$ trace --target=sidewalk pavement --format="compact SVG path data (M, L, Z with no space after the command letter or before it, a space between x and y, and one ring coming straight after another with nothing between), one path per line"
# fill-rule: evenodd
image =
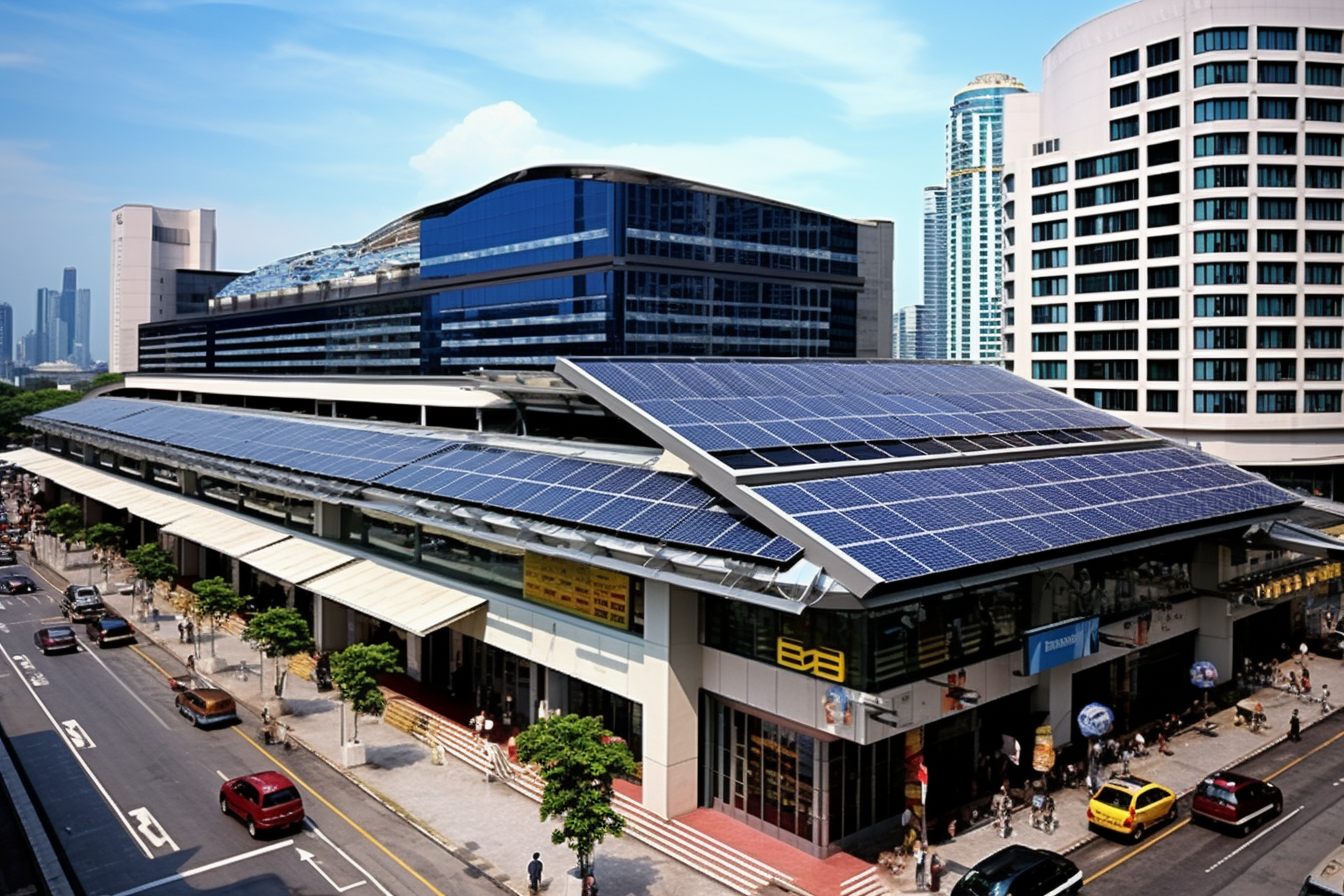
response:
M1235 765L1286 740L1291 712L1297 708L1303 731L1324 718L1320 701L1308 701L1277 688L1265 687L1248 695L1262 704L1271 727L1254 734L1248 726L1237 726L1235 706L1211 714L1217 736L1209 736L1188 728L1170 740L1171 757L1159 753L1154 742L1148 744L1150 756L1132 759L1129 773L1165 785L1182 797L1190 793L1207 774ZM1049 834L1030 825L1030 806L1017 806L1010 825L1011 835L1005 840L990 823L984 823L935 848L955 879L980 860L1003 847L1015 843L1067 853L1098 837L1088 829L1086 814L1089 795L1085 785L1053 792L1058 829ZM1312 656L1307 662L1312 672L1313 692L1319 696L1322 684L1329 684L1335 693L1344 681L1344 665L1340 661ZM1301 670L1295 661L1282 664L1283 671ZM1120 773L1120 763L1111 767L1116 774Z
M534 782L509 782L486 773L490 761L437 756L423 740L372 717L360 720L360 739L366 748L367 764L348 769L341 766L342 705L334 692L319 693L314 682L290 673L286 691L290 737L490 880L513 892L527 894L526 866L533 851L540 852L546 870L542 892L577 896L580 890L572 852L549 841L555 822L540 822ZM1151 743L1149 756L1132 760L1130 773L1164 784L1183 796L1210 772L1236 764L1286 739L1290 711L1298 709L1304 730L1322 718L1321 706L1274 688L1262 688L1252 695L1262 703L1272 727L1257 734L1237 724L1234 706L1211 715L1219 736L1209 737L1189 729L1171 739L1172 756L1161 755ZM1019 806L1013 815L1010 838L1003 839L990 823L982 823L933 848L945 865L942 888L945 893L966 870L1000 848L1015 843L1067 853L1096 837L1087 827L1085 786L1055 791L1057 829L1052 834L1030 827L1029 807ZM722 884L658 849L628 836L608 839L596 850L595 866L605 894L638 896L751 892L750 886ZM917 892L912 862L897 874L841 856L821 861L790 849L789 873L779 873L780 891L825 896L871 896ZM257 716L273 691L272 662L257 676L257 654L231 632L216 631L214 651L231 665L211 678ZM131 596L106 589L105 602L136 624L139 635L154 640L179 659L183 676L192 645L178 641L176 618L160 603L160 630L142 617ZM88 581L88 552L44 551L42 566L60 579ZM742 826L743 837L720 843L721 859L761 865L753 856L761 835ZM1311 658L1317 692L1344 668L1338 661ZM209 631L198 632L203 657L210 655ZM109 580L116 582L132 577L129 569L113 569ZM237 664L245 659L251 671L247 680L238 677ZM463 728L459 736L467 743L471 734ZM347 735L353 719L345 713Z

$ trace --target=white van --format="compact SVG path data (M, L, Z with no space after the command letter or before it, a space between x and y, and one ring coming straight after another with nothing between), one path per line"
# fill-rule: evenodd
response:
M1344 844L1332 850L1307 876L1298 896L1344 896Z

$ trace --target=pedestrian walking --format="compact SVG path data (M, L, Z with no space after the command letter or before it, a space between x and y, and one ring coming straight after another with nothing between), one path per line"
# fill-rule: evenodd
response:
M179 634L179 642L182 643L186 642L185 625L185 621L179 620L177 627Z
M527 867L527 871L530 891L534 894L539 891L540 884L543 871L543 863L541 862L539 852L534 852L532 858Z
M582 896L598 896L599 888L594 875L588 874L584 879L582 887Z
M187 643L194 643L194 623L189 617L186 621L185 626L186 639Z
M935 851L931 850L929 855L928 888L931 892L940 892L940 880L943 867L942 862Z
M926 861L927 855L925 847L922 841L916 843L913 858L915 865L915 880L917 889L921 890L925 889L926 867Z
M1298 710L1294 709L1291 716L1289 726L1289 740L1296 742L1300 742L1300 722Z
M486 713L484 709L481 709L476 716L473 717L470 724L474 731L475 740L479 743L484 739L486 728Z

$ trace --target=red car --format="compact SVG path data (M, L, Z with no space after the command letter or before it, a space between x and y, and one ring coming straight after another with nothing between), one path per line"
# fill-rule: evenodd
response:
M235 815L244 822L251 837L257 838L260 832L298 827L305 818L303 803L298 790L286 777L275 771L265 771L232 779L221 785L219 804L222 813Z
M1280 815L1283 807L1283 794L1274 784L1229 771L1219 771L1207 777L1197 786L1191 805L1192 818L1217 826L1235 829L1244 834L1254 825Z
M67 626L58 626L36 630L34 634L34 643L44 655L48 655L52 652L65 650L74 651L78 649L74 630Z

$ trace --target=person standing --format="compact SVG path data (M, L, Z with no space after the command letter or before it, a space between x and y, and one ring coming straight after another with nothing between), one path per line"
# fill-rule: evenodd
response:
M186 642L194 644L194 623L189 617L185 624Z
M929 856L928 889L932 892L939 892L940 888L940 881L943 865L936 853L936 851L930 850Z
M185 630L185 625L184 621L179 620L177 627L179 634L179 642L181 643L186 641Z
M1296 742L1300 742L1300 722L1298 710L1294 709L1291 716L1289 726L1289 732L1288 736L1289 740Z
M582 889L582 896L598 896L599 888L594 876L590 873L584 879Z
M535 894L539 891L540 883L543 871L543 863L541 862L539 852L534 852L531 860L527 867L530 891Z
M925 865L927 853L923 841L916 842L913 858L915 865L915 880L917 889L921 890L925 889Z

